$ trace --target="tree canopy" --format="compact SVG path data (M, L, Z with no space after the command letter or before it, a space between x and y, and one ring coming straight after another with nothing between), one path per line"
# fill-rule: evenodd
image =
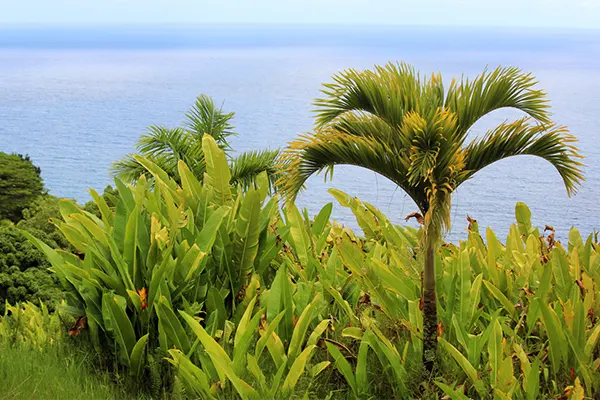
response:
M39 196L44 193L44 189L40 167L34 166L29 157L18 154L9 154L0 152L0 219L8 219L15 222L22 218L22 210L29 207L35 200Z

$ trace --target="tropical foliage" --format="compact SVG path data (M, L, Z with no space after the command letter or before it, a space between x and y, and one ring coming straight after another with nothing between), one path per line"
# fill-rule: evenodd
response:
M346 164L368 168L388 178L409 195L419 209L424 227L423 233L424 273L423 278L424 346L423 359L428 371L433 368L435 359L437 315L435 285L434 250L450 225L451 194L463 183L483 168L499 160L518 155L528 155L540 157L551 163L559 173L569 194L574 192L583 179L579 153L568 130L551 122L548 102L544 92L535 88L535 79L516 68L499 68L491 72L485 72L474 79L453 80L446 91L440 74L422 79L409 64L390 64L361 72L348 70L336 75L333 82L325 85L324 98L316 100L317 112L316 131L293 141L281 157L283 172L279 183L285 196L292 201L310 176L324 170L332 172L335 165ZM488 131L483 137L467 142L471 127L485 115L502 108L514 108L528 115L512 122L505 122Z
M32 303L28 302L11 305L6 302L6 307L2 317L0 315L0 344L9 346L20 345L41 349L52 341L60 338L60 332L61 328L59 319L50 314L47 308L42 301L39 307Z
M102 198L92 191L102 215L99 219L69 202L60 202L64 221L57 224L82 257L53 249L31 238L50 258L54 271L69 291L69 305L61 309L77 316L87 316L89 334L100 350L114 349L114 356L133 376L150 378L150 365L163 356L175 367L172 374L163 374L164 386L190 398L358 397L410 398L424 396L526 398L559 396L565 389L569 396L592 395L598 391L600 356L600 301L597 284L600 274L600 256L594 236L584 241L574 228L565 247L531 226L529 209L521 203L516 208L517 221L503 246L489 229L484 242L473 219L468 240L457 245L447 244L434 253L440 320L435 332L444 356L434 379L423 382L419 370L423 348L423 318L421 312L422 230L395 226L374 207L335 189L330 191L338 202L353 211L365 237L360 237L329 220L332 208L330 203L312 220L291 203L280 212L274 199L265 204L266 185L244 192L230 188L226 156L209 135L203 140L208 171L204 186L200 184L182 162L178 164L183 183L179 185L162 170L143 158L138 158L153 174L155 185L151 190L144 178L129 188L117 180L118 197L115 208L106 207Z
M149 126L149 131L141 136L136 145L137 153L162 169L177 182L182 183L178 168L178 161L184 161L197 180L202 182L206 167L206 163L202 149L202 139L205 134L214 138L219 147L227 153L232 169L231 182L239 185L246 189L250 187L260 173L266 172L271 184L276 179L275 160L279 151L266 149L244 152L234 157L230 154L232 150L228 138L236 135L231 124L234 113L227 113L216 106L211 98L205 95L201 95L186 115L186 121L182 127L174 128L169 128L162 126ZM138 161L134 155L129 155L114 163L112 170L114 174L125 182L134 182L142 175L150 173L143 164Z
M40 169L33 164L28 156L23 156L19 154L7 154L0 151L0 221L6 219L15 222L22 218L21 211L30 206L44 191Z
M266 173L256 178L260 185L243 192L230 187L230 173L225 154L210 135L203 138L203 152L206 163L205 185L201 185L184 163L180 161L178 172L182 182L180 186L161 169L147 159L135 157L153 176L154 185L152 190L143 175L134 187L128 187L116 179L118 197L115 208L109 207L103 197L91 191L101 214L101 219L66 200L59 202L63 221L57 221L57 226L80 256L61 250L54 250L25 232L48 257L57 276L67 291L69 307L63 309L75 316L86 316L90 334L97 348L118 348L117 359L136 376L145 373L143 361L147 350L159 347L164 353L174 345L187 352L191 344L188 338L178 333L183 321L177 312L181 310L194 317L207 315L207 328L213 333L223 328L227 319L240 320L243 309L238 310L238 305L249 302L244 293L255 267L268 277L270 262L281 245L269 231L269 223L278 210L274 199L264 205L268 188Z
M467 239L456 244L442 242L452 191L479 169L496 160L519 154L537 155L553 163L571 193L582 180L578 153L565 129L550 124L544 94L533 88L533 79L513 69L500 69L470 81L454 82L445 93L438 76L423 81L406 65L389 65L373 71L341 73L326 90L327 99L319 101L318 130L294 142L281 159L284 174L280 182L284 200L292 200L309 175L343 162L372 168L393 180L414 199L424 225L418 229L395 225L375 207L336 189L329 190L336 202L352 211L362 231L359 235L331 220L331 202L312 218L290 201L280 208L277 190L270 193L272 174L228 158L231 115L220 112L205 97L188 116L190 127L159 133L181 138L127 159L131 174L100 195L92 189L93 202L82 207L64 198L25 210L26 222L4 228L8 239L0 266L26 262L17 252L40 255L23 242L23 235L45 255L54 277L65 292L57 313L50 315L45 304L8 304L0 321L0 346L11 351L23 345L44 355L57 337L71 349L95 348L100 369L109 369L117 382L131 382L138 397L224 399L320 398L521 399L556 398L580 400L600 395L600 244L594 234L584 239L574 227L564 244L555 240L553 227L532 227L530 211L522 202L515 206L516 221L503 244L490 229L481 234L476 220L470 218ZM516 107L531 116L499 127L480 139L465 145L467 132L476 119L499 107ZM437 352L436 368L424 377L421 371L424 359L430 367Z

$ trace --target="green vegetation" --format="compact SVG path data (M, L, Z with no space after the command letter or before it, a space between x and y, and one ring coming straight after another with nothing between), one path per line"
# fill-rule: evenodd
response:
M34 235L52 247L73 250L64 236L54 225L53 220L60 217L58 204L59 199L45 193L40 176L40 169L34 166L29 159L14 155L8 157L7 164L0 167L17 171L12 175L1 176L0 187L10 188L0 194L4 202L1 206L5 210L15 210L12 220L6 220L0 227L0 314L4 313L5 302L12 304L28 301L38 302L42 301L52 309L64 297L64 293L58 282L58 278L48 271L49 264L45 256L23 235L24 230ZM30 191L31 196L25 196L28 175L32 180ZM15 184L14 180L19 180L21 186Z
M317 131L294 141L283 155L283 171L280 183L284 194L292 201L309 176L342 164L360 166L381 174L406 192L416 204L421 214L415 214L423 223L424 266L423 271L424 364L429 372L435 364L437 342L436 335L438 319L437 313L434 253L450 223L451 197L454 191L478 171L495 162L518 155L528 155L540 157L551 163L562 177L568 193L572 194L583 179L579 152L573 144L576 140L566 129L551 123L548 102L543 91L534 89L535 79L515 68L499 68L491 72L486 72L472 80L453 81L446 93L440 73L424 80L407 64L390 64L361 72L349 70L334 76L334 83L325 85L325 98L317 100ZM511 123L505 122L490 130L482 137L465 144L470 128L479 120L491 112L503 108L513 108L529 115Z
M7 219L14 222L18 221L22 217L21 213L23 209L28 208L39 196L43 194L43 184L39 168L33 165L28 156L23 156L19 154L8 154L0 152L0 220Z
M137 146L138 154L160 167L171 177L180 183L181 179L178 170L178 162L182 160L201 183L207 166L202 149L202 138L206 134L214 138L219 147L226 152L231 166L231 182L247 189L261 172L266 172L271 184L276 180L275 160L278 155L279 150L257 150L242 153L233 158L230 154L232 149L228 141L229 137L236 135L230 122L234 116L234 112L226 113L215 105L210 97L201 94L186 115L186 120L183 127L171 128L160 126L151 126L148 133L142 135L138 141ZM112 169L115 175L125 182L134 182L142 175L150 173L133 155L129 155L120 160L115 162Z
M7 227L0 229L0 314L4 313L5 301L11 304L27 301L44 302L52 308L61 300L64 294L58 283L58 279L47 271L49 264L43 254L15 228Z
M0 322L0 350L8 389L0 388L0 398L73 397L107 398L246 399L302 398L527 399L547 398L582 399L600 395L600 244L593 234L584 240L574 227L564 245L532 225L530 211L524 203L516 204L515 221L503 245L489 228L481 235L477 222L471 218L467 239L457 244L442 243L453 189L485 165L508 156L526 154L541 156L555 165L571 193L582 179L578 153L566 131L549 123L544 95L532 88L532 79L512 69L498 70L472 81L453 84L446 95L437 76L424 83L407 66L388 66L372 72L341 74L326 90L327 100L319 100L318 130L291 145L281 158L280 192L286 201L280 209L277 187L270 186L277 173L260 172L243 182L236 178L236 166L228 156L229 118L203 97L189 119L215 120L210 124L185 129L178 140L195 148L193 153L141 151L126 160L137 172L100 195L92 189L93 202L81 207L71 201L46 198L6 234L16 251L33 253L15 233L16 229L45 255L64 295L53 314L44 303L8 305ZM412 196L421 212L424 226L419 229L395 225L375 207L336 189L329 190L336 202L352 211L363 233L359 235L331 220L331 202L312 218L291 201L310 174L344 163L367 167L386 175ZM480 140L463 147L467 129L478 119L495 108L516 107L532 116L497 128ZM41 379L57 388L40 389L32 382Z
M39 308L31 304L25 304L24 307L11 307L11 316L0 317L0 350L2 355L0 359L0 399L5 400L40 399L133 399L137 398L115 386L108 373L95 371L95 362L85 346L74 346L60 328L60 322L57 314L50 315L44 307Z
M59 204L60 198L46 194L37 198L29 207L23 210L23 218L17 222L16 227L23 230L42 238L49 245L55 248L69 249L69 244L62 233L58 230L54 222L55 220L60 218Z
M57 227L55 222L61 218L59 203L60 199L45 193L43 186L38 196L25 203L26 208L22 207L22 197L6 196L4 205L5 209L19 209L20 217L12 221L6 220L0 227L0 314L4 313L5 302L12 304L29 301L36 303L43 301L52 311L58 302L64 298L65 294L59 283L58 277L48 270L49 264L45 256L24 236L22 232L28 232L53 248L57 248L70 252L76 251ZM35 167L27 157L25 162L18 156L10 156L10 160L20 160L21 167L34 171L39 178L39 168ZM109 186L104 190L103 197L107 204L114 205L114 190ZM94 202L88 202L82 209L99 216L99 210ZM0 185L9 185L4 180ZM35 180L41 184L41 179Z

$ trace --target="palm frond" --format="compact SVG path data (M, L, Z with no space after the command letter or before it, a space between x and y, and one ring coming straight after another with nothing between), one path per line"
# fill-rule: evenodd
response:
M257 176L262 172L266 172L269 179L270 189L277 179L277 171L275 165L276 160L279 154L279 150L263 149L265 150L258 150L241 153L231 160L230 165L232 173L231 182L233 184L240 185L245 191L254 183Z
M461 133L465 135L472 125L484 116L493 111L502 108L514 108L524 112L541 123L550 123L549 102L544 91L533 88L538 83L531 74L524 74L520 69L513 67L499 67L491 72L485 72L471 81L467 79L453 80L446 97L445 108L457 115Z
M150 126L148 132L141 136L136 144L136 148L139 154L157 164L172 176L174 179L178 180L177 162L182 159L196 176L201 176L205 169L204 157L200 143L187 131L181 128L168 128L160 126ZM147 173L146 169L131 156L126 157L114 163L111 169L115 175L126 181L132 182Z
M407 180L407 167L403 158L394 156L395 154L386 143L370 137L362 137L348 134L328 127L315 133L301 135L298 139L290 143L279 159L279 169L282 175L276 184L286 201L293 201L309 177L324 170L330 171L334 165L352 165L366 168L378 173L394 182L408 194L420 208L425 205L424 191L410 185Z
M532 124L531 118L523 118L511 123L504 123L489 132L482 138L472 142L465 148L465 171L461 179L461 183L470 178L474 173L495 162L510 157L520 155L528 155L540 157L544 159L554 166L562 178L569 195L573 194L584 179L581 168L583 164L579 161L582 157L574 144L577 140L566 128L552 124Z
M208 134L213 137L219 146L224 149L231 149L227 138L235 135L233 128L230 122L234 116L234 112L226 113L221 108L217 108L211 97L204 95L199 95L193 106L186 114L186 118L185 127L190 130L197 140L201 142L202 136Z
M413 68L405 63L396 64L390 63L382 67L378 66L374 71L368 70L360 72L350 69L337 74L333 78L333 83L324 84L323 94L325 98L316 99L314 104L317 108L317 114L316 121L317 127L322 127L341 115L350 112L366 112L377 116L391 125L399 125L402 121L404 113L413 110L418 110L421 91L421 80Z
M153 125L148 128L148 132L140 136L136 145L136 149L141 153L147 155L170 155L176 158L181 158L184 154L188 153L193 144L193 138L191 138L188 132L180 128L169 128Z
M110 169L111 174L120 178L123 182L130 183L134 182L147 172L145 168L136 160L134 159L132 154L128 154L119 160L113 163Z
M149 182L152 183L152 177L146 168L135 159L133 154L128 154L120 160L114 162L110 169L113 175L117 177L122 181L128 183L135 183L142 175L146 175ZM158 166L177 181L179 182L179 178L176 161L171 157L160 155L154 155L150 154L144 157Z
M375 115L363 112L358 112L354 113L346 113L341 115L330 123L328 125L329 129L354 136L369 138L385 143L397 151L410 148L412 137L406 134L399 128L391 125L383 119Z

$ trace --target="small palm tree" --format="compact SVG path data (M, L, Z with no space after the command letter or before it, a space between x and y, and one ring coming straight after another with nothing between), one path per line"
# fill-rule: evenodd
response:
M530 74L523 74L518 68L501 68L481 74L473 80L453 80L446 91L439 74L422 79L409 64L389 64L361 72L348 70L334 76L333 83L324 85L325 98L316 100L317 114L315 131L301 136L290 144L280 157L281 178L278 184L287 199L292 201L310 176L323 170L331 172L333 167L340 164L360 166L379 173L394 182L412 198L423 217L422 246L424 253L423 283L424 363L429 372L435 364L437 341L437 317L434 262L435 250L450 225L451 196L456 189L481 169L499 160L518 155L538 156L550 162L560 174L570 196L583 179L579 152L573 143L577 141L566 129L550 122L548 101L544 92L534 88L536 82ZM482 137L465 144L470 128L482 117L495 110L506 107L518 109L528 115L515 121L501 123Z
M194 105L186 115L184 126L175 128L168 128L161 126L150 126L147 133L143 134L135 145L139 154L156 164L179 182L177 164L179 160L184 161L199 180L202 180L206 168L202 146L202 138L204 134L210 134L229 157L232 170L232 176L231 183L247 188L261 172L266 171L271 183L275 182L275 172L274 163L280 151L267 149L244 152L233 158L230 154L232 150L227 138L236 135L230 122L234 116L233 112L225 113L221 108L217 108L211 98L205 95L200 95L196 100ZM114 175L128 182L134 182L142 175L147 174L146 169L130 154L113 164L111 169Z

